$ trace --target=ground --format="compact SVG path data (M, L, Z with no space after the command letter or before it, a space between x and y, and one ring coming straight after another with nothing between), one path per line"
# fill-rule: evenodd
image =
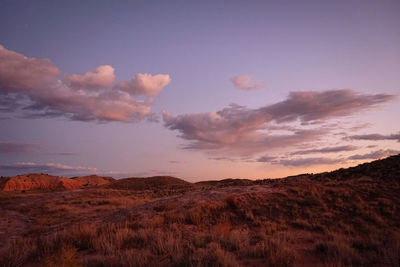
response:
M228 180L193 184L169 177L158 177L138 180L132 179L116 181L108 184L74 190L48 191L18 191L0 192L0 266L361 266L400 266L400 156L394 156L387 159L329 173L303 175L274 180Z

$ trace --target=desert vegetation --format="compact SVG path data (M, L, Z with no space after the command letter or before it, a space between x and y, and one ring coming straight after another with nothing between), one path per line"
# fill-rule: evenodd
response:
M74 190L50 190L6 191L0 192L0 266L399 266L400 262L400 155L355 167L322 174L307 174L275 180L230 180L189 183L173 177L134 178L111 181L107 183L97 183L90 177L91 185Z

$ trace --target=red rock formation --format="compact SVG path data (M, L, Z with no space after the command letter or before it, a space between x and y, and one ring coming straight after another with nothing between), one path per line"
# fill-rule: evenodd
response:
M74 189L81 188L81 184L79 182L71 180L67 178L57 177L59 176L53 176L45 174L29 174L25 175L20 175L6 178L2 178L0 182L0 189L4 191L24 190L41 189L53 190Z
M110 177L102 177L95 175L85 176L81 177L67 178L55 176L44 174L28 174L15 176L10 177L0 178L0 191L10 191L33 190L68 190L77 189L88 186L97 186L110 183L116 180Z

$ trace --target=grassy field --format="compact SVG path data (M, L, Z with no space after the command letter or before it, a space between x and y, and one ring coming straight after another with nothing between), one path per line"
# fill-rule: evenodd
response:
M275 180L230 180L203 182L194 184L170 177L157 177L146 179L126 179L99 186L75 190L51 191L18 191L0 192L0 266L400 266L400 156L394 156L383 160L322 174L307 174Z

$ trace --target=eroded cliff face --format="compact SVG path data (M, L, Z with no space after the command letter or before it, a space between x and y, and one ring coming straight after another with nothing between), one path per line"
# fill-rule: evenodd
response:
M39 189L50 190L76 189L82 186L79 182L66 178L44 174L29 174L27 175L22 175L4 178L1 179L0 184L0 189L4 191L27 190Z
M85 187L94 186L98 186L106 184L115 181L112 177L102 177L95 175L86 176L70 178L66 178L62 177L49 175L45 174L27 174L25 175L21 175L9 177L0 178L0 190L5 191L37 190L70 190L77 189Z
M78 189L82 187L82 184L77 181L72 180L68 178L60 178L59 187L59 189L66 189L70 190L74 189Z

